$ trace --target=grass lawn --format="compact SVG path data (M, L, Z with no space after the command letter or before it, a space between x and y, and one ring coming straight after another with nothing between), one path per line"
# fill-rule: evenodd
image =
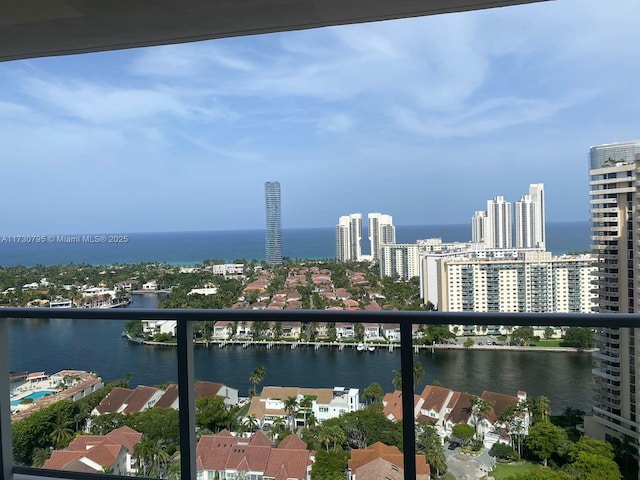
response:
M560 343L562 342L562 339L541 339L541 340L533 342L536 346L549 348L550 347L560 347Z
M519 463L520 464L512 465L503 464L497 463L495 469L489 474L497 480L501 480L514 475L525 473L531 471L540 469L542 467L538 464L534 464L529 462Z

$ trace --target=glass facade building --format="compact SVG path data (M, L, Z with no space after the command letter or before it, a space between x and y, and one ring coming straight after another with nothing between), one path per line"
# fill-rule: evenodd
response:
M266 236L265 240L266 248L266 262L273 265L275 264L283 264L281 224L281 190L279 182L265 182L266 230Z

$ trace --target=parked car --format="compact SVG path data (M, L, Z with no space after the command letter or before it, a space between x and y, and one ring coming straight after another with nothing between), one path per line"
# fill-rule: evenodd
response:
M457 442L453 441L449 443L448 449L450 450L454 450L460 446L461 445Z

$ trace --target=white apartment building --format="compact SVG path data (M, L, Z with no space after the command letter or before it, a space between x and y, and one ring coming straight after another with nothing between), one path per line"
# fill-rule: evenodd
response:
M516 202L515 215L515 224L516 248L544 248L546 235L545 228L544 193L544 184L530 184L529 195L523 195L520 201Z
M504 196L497 196L493 199L487 201L487 216L485 224L485 243L488 248L512 248L512 203L505 201Z
M371 257L374 261L379 259L379 249L381 244L392 244L396 243L396 234L392 216L379 213L368 213L368 232L371 248Z
M485 234L487 215L487 211L476 211L472 217L471 221L472 223L472 242L477 243L485 243Z
M295 398L298 405L296 419L296 425L303 426L306 419L312 414L316 420L321 422L331 418L337 418L342 414L356 411L360 409L359 394L359 389L355 388L336 387L332 388L308 388L268 386L263 388L260 397L254 395L247 415L254 415L261 427L266 425L270 426L277 417L287 418L290 414L285 409L285 402L290 398ZM305 409L299 405L306 397L311 400L311 409L305 413Z
M589 164L590 206L592 251L597 257L596 277L593 283L598 296L594 312L608 312L635 313L640 312L640 296L636 295L640 270L638 259L640 254L639 217L640 200L637 185L640 163L640 140L595 146L590 149ZM592 416L585 416L585 430L588 435L607 440L614 437L637 448L640 443L640 426L637 402L640 392L636 374L640 368L640 356L635 354L640 345L640 329L619 328L600 328L595 336L600 351L593 353L595 363L594 374L595 392Z
M382 244L380 247L380 256L379 260L380 272L380 277L393 277L397 275L398 278L406 281L414 277L420 277L420 261L418 244Z
M476 312L563 313L567 312L580 313L591 312L595 299L591 284L596 268L593 257L588 255L552 257L550 252L534 251L519 251L516 258L453 258L442 257L437 260L437 282L438 296L437 307L440 311L463 312Z
M358 213L354 213L345 216L341 216L336 227L336 259L340 261L358 261L362 258L361 250L362 228L362 214Z

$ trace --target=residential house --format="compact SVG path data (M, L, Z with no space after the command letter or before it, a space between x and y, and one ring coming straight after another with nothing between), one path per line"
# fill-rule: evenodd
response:
M382 327L382 334L388 341L393 342L400 342L401 337L399 324L387 324Z
M228 405L237 405L239 400L238 390L219 383L203 381L196 381L194 388L194 394L195 400L204 397L220 396L224 399L224 403ZM178 411L179 407L178 394L179 390L177 384L170 384L155 405L155 407L162 408L172 408Z
M222 478L244 478L248 480L309 480L312 463L312 452L308 450L306 444L295 435L291 434L281 441L278 447L274 448L270 439L263 433L259 431L247 438L233 436L229 431L223 430L215 435L204 435L200 438L196 451L197 480L212 480Z
M116 387L90 412L94 416L110 413L114 413L133 414L147 409L153 407L165 392L155 387L143 386L138 386L135 390L124 388Z
M142 434L124 425L104 436L92 435L77 435L65 450L53 450L49 459L44 462L43 469L63 470L86 473L102 473L106 471L115 475L131 476L137 474L137 464L133 455L134 446L140 442Z
M290 396L296 398L298 405L306 396L312 399L311 411L305 412L300 409L296 417L296 425L303 427L308 416L312 414L316 420L321 421L337 417L342 414L359 410L360 406L359 399L359 390L354 388L336 387L332 389L324 388L309 388L268 386L263 388L260 397L254 395L247 415L254 415L261 427L270 426L277 417L288 418L289 413L285 411L285 403Z
M338 339L343 338L350 339L355 337L355 328L353 323L341 322L336 322L336 333Z
M404 480L404 460L402 452L395 446L389 446L378 442L365 449L357 449L351 450L351 457L348 463L348 480L368 480L372 479L397 480ZM430 480L430 467L426 460L425 455L416 455L416 480Z
M160 334L167 334L176 337L177 333L177 320L142 320L143 332L151 335Z

